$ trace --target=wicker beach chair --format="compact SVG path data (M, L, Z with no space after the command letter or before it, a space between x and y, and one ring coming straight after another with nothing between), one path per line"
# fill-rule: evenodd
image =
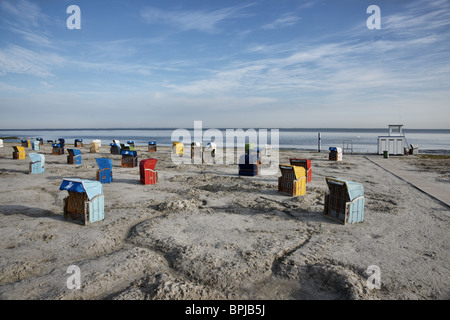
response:
M81 150L75 149L67 149L67 150L69 154L67 157L67 163L70 164L81 164Z
M362 184L345 180L327 177L325 178L329 189L329 194L325 195L324 215L340 222L344 224L350 224L364 221L364 204L365 200L364 195L364 189Z
M14 148L13 155L13 159L25 159L25 148L21 146L12 146L13 150Z
M280 164L279 166L282 176L278 178L278 191L290 194L294 197L306 194L306 183L305 168L291 165Z
M104 197L102 184L98 181L94 181L74 178L72 179L64 179L61 184L59 190L68 190L68 197L64 198L63 202L64 204L64 219L73 220L83 225L87 225L94 222L100 221L104 219Z
M137 151L122 150L121 153L122 156L121 161L121 167L137 167L138 165L138 158Z

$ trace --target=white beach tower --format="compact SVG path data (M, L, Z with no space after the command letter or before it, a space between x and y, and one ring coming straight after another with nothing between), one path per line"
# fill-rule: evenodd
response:
M404 148L409 149L406 139L402 129L403 125L399 124L394 124L392 125L388 125L389 131L387 136L378 136L378 154L383 154L385 150L391 155L403 155L405 151Z

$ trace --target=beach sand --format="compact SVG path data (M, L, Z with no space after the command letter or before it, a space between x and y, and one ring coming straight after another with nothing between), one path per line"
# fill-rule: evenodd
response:
M102 146L99 153L90 153L88 146L82 147L82 165L67 165L67 155L51 155L51 145L45 143L38 152L27 149L26 160L12 160L12 143L5 143L0 152L0 299L141 299L450 299L450 208L368 160L364 155L343 155L343 162L329 161L327 152L280 151L280 163L289 163L289 157L312 159L312 181L306 185L306 196L293 197L277 191L278 175L250 177L238 176L237 165L175 165L171 160L170 147L158 147L158 152L148 152L146 147L137 147L139 159L156 158L159 181L156 185L141 185L139 179L139 168L120 168L120 155L110 155L109 146ZM86 226L63 219L63 199L68 192L58 190L63 178L96 179L96 157L107 157L113 160L113 183L103 185L105 201L105 220ZM329 192L325 180L327 176L363 183L365 199L364 223L344 225L323 216L324 196ZM400 161L416 173L450 191L449 159L423 159L417 155L390 157L387 161ZM46 159L45 174L28 174L30 152L44 153ZM81 289L68 289L67 282L71 274L66 271L72 264L80 268ZM379 266L381 283L379 289L369 286L367 268Z

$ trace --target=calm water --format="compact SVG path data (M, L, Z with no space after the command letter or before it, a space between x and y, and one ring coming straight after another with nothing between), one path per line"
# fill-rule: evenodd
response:
M319 129L279 129L279 143L280 149L318 150L318 133L321 133L321 151L327 151L330 146L347 147L352 147L355 153L377 153L378 136L388 136L388 129L331 129L321 128ZM166 129L64 129L0 130L0 137L13 136L20 138L4 141L20 142L21 139L27 138L34 140L38 137L44 138L44 142L61 138L65 139L67 143L72 144L76 138L82 138L85 144L95 139L102 139L102 145L109 145L113 139L120 140L121 143L125 143L129 140L134 140L136 145L145 146L151 141L156 141L159 146L171 146L174 127ZM420 152L439 153L450 154L450 129L403 129L408 144L418 144ZM225 144L226 129L220 129L219 139ZM267 129L267 142L270 143L271 129ZM188 131L194 140L194 131L190 128ZM265 136L259 129L255 129L256 133L260 132ZM204 138L204 143L212 140ZM181 138L174 138L173 141L179 141Z

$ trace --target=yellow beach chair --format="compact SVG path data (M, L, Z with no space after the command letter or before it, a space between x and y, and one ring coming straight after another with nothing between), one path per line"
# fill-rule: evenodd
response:
M13 159L25 159L25 148L21 146L13 146L14 151L13 152Z
M295 197L295 196L306 195L306 179L305 168L297 166L281 164L279 166L282 176L278 178L278 191L288 193Z

